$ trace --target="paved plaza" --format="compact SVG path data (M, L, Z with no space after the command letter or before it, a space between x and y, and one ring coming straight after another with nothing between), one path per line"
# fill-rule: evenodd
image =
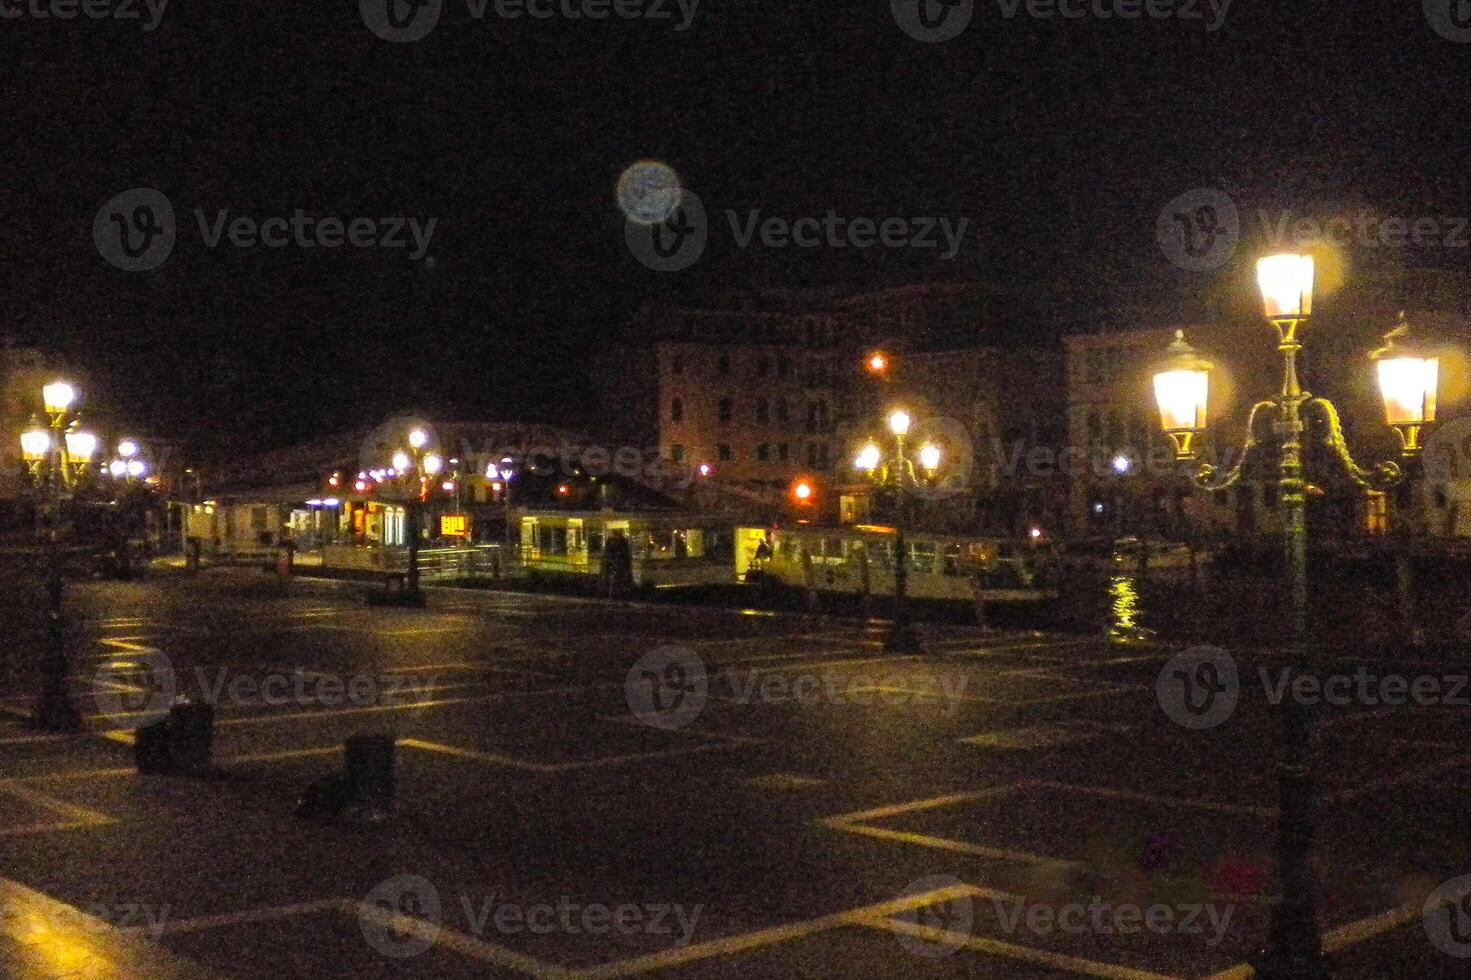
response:
M44 624L24 592L6 599L12 629L0 772L0 963L19 976L464 978L771 977L1238 977L1265 936L1273 892L1275 722L1264 697L1248 683L1227 719L1197 731L1171 719L1155 683L1180 646L1043 632L929 625L922 655L886 654L877 622L434 588L427 610L366 608L360 586L221 572L72 587L68 596L72 684L92 732L41 737L24 729ZM1471 706L1326 707L1319 715L1319 866L1326 945L1340 977L1460 977L1471 963L1458 909L1426 917L1426 895L1471 870L1465 823ZM387 823L349 826L301 821L292 812L305 787L342 768L343 740L367 732L397 737L397 808ZM129 744L160 688L216 703L215 776L201 779L138 776ZM1277 663L1267 651L1231 650L1244 676ZM1377 664L1375 670L1447 674L1447 664Z

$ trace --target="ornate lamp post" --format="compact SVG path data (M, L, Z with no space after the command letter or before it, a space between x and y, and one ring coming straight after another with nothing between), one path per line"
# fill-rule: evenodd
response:
M42 663L42 688L31 717L32 728L51 732L79 731L82 720L71 700L67 682L69 672L64 643L63 613L64 579L61 540L64 501L70 497L82 479L97 446L97 436L77 429L77 420L72 410L78 394L71 384L59 380L42 388L43 404L49 423L47 427L34 420L20 438L22 453L36 488L48 554L48 582L47 644Z
M407 439L410 449L397 451L393 456L392 464L396 477L407 484L406 518L408 545L408 565L406 583L406 599L416 603L422 601L419 581L420 519L422 504L428 497L430 482L442 471L443 461L438 455L430 451L429 438L423 429L415 428L408 433Z
M1314 421L1348 477L1359 487L1386 488L1404 478L1399 464L1386 461L1368 471L1355 463L1343 435L1339 413L1331 402L1302 390L1298 372L1299 330L1311 315L1314 271L1310 256L1282 255L1261 259L1257 272L1267 320L1276 328L1284 375L1276 398L1257 402L1249 413L1242 456L1225 474L1209 463L1197 466L1192 480L1206 491L1224 491L1239 480L1251 449L1260 444L1255 427L1261 412L1272 413L1280 456L1279 492L1284 522L1284 549L1292 616L1292 639L1287 662L1296 674L1311 671L1306 548L1308 536L1302 438ZM1272 980L1310 980L1328 976L1317 921L1317 887L1310 863L1314 833L1312 766L1309 721L1296 698L1283 699L1285 750L1279 769L1280 798L1277 855L1282 899L1273 909L1268 946L1256 967L1258 976ZM1419 432L1434 420L1438 362L1400 344L1408 330L1402 323L1376 358L1389 423L1399 431L1406 458L1419 452ZM1178 334L1153 382L1164 430L1182 461L1195 459L1194 438L1206 429L1211 365Z
M887 488L895 492L894 616L885 644L885 650L897 652L919 652L921 644L910 623L907 601L907 545L905 537L906 504L908 491L925 484L916 476L913 462L905 455L905 441L911 426L911 418L907 412L897 408L888 416L888 427L894 438L894 455L885 463L882 451L876 443L869 442L855 458L855 467L867 475L876 487ZM928 480L932 479L941 462L941 453L937 446L926 444L918 452L918 461Z

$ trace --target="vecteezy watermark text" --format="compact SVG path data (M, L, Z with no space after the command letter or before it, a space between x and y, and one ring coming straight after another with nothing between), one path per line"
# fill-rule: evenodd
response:
M477 938L492 934L656 936L671 937L675 946L689 945L705 906L658 902L581 902L564 895L549 901L531 901L486 894L460 894L455 906L463 918L463 929ZM403 960L420 954L434 945L449 916L439 890L432 882L420 875L398 875L377 885L360 905L359 924L364 938L379 954Z
M1214 33L1222 27L1234 0L994 0L1001 17L1009 23L1023 17L1034 20L1091 21L1156 21L1171 20L1203 23L1207 33ZM975 15L977 0L891 0L891 11L895 21L906 34L920 42L935 43L951 40L964 32Z
M90 20L141 21L143 32L152 32L159 26L170 0L0 0L0 20L72 20L80 18Z
M1315 673L1296 670L1291 667L1259 667L1255 676L1269 704L1276 706L1288 701L1304 706L1361 707L1397 707L1402 706L1471 708L1471 676L1457 673L1409 675L1377 671L1363 664L1351 672ZM1242 676L1234 657L1226 650L1214 647L1194 647L1174 657L1164 665L1156 681L1156 693L1163 711L1179 725L1197 730L1213 728L1227 721L1234 713L1243 692Z
M955 713L968 683L969 677L897 672L880 675L853 673L811 672L776 669L729 670L711 676L702 658L688 647L664 646L641 656L630 669L625 680L625 699L635 719L649 726L667 730L682 728L698 718L712 695L739 705L849 705L899 707L910 705L938 705L943 713Z
M1000 928L1010 936L1022 931L1035 938L1044 938L1053 934L1072 935L1192 935L1205 936L1205 943L1212 947L1219 945L1228 929L1236 906L1211 903L1150 904L1116 903L1095 895L1088 903L1030 903L1019 897L991 899Z
M102 663L93 679L94 698L100 711L111 719L130 727L141 727L163 716L182 696L214 706L225 705L261 707L343 707L401 706L427 700L429 692L438 686L439 678L426 675L361 673L345 675L301 670L260 675L239 673L223 667L211 671L199 665L183 676L175 671L170 658L159 650L142 650L118 660Z
M843 216L831 208L822 215L790 216L767 215L757 207L742 214L730 208L724 212L734 246L743 249L757 245L769 249L836 249L903 248L937 251L940 261L952 261L962 249L970 218L942 216ZM625 224L625 238L631 252L643 264L654 271L671 272L688 268L702 256L712 231L702 200L688 189L680 191L680 201L662 221L651 223L630 219Z
M406 250L411 261L426 255L439 219L398 216L376 217L313 216L298 208L287 215L260 217L236 214L228 207L210 213L198 208L193 213L201 242L212 250L226 244L239 248L378 248ZM172 253L179 233L172 201L156 189L139 187L118 194L100 207L93 224L94 240L100 254L107 262L125 271L149 271L162 265Z
M469 19L482 22L488 14L505 21L531 20L536 21L562 20L600 22L610 20L645 20L656 24L671 23L675 32L684 32L694 23L701 0L464 0ZM439 24L446 5L444 0L358 0L363 24L381 39L394 43L411 43L427 37Z

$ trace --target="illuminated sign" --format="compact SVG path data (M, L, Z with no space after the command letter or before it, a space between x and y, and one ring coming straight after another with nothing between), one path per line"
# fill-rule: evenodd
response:
M440 537L465 537L467 533L467 520L465 515L446 515L440 517Z

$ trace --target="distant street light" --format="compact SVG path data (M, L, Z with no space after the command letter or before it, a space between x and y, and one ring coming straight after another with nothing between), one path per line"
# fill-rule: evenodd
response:
M41 667L42 685L30 722L35 729L54 732L77 731L82 722L68 690L69 669L64 644L63 600L64 596L64 559L61 549L64 501L72 496L96 450L96 435L75 429L77 418L70 412L78 397L75 387L66 381L55 381L42 387L42 403L49 420L49 428L34 420L20 436L22 454L35 486L44 520L48 555L48 614L47 643Z

